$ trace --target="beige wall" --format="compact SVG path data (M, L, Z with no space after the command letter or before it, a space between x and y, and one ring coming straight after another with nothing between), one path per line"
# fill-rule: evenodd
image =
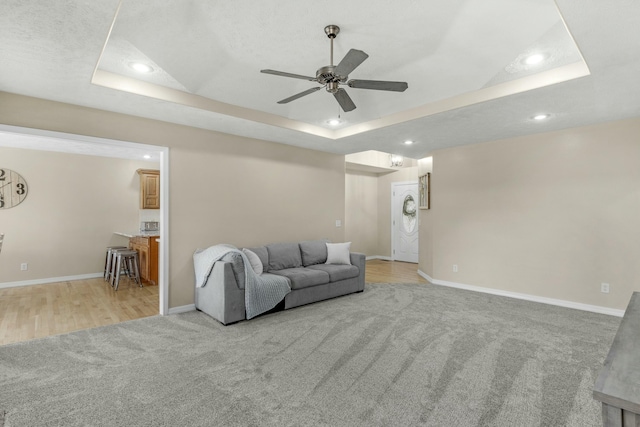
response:
M4 93L0 92L0 121L5 124L94 136L170 147L170 214L169 307L177 307L194 303L194 283L192 255L196 248L224 242L241 246L326 237L334 241L344 241L344 227L335 228L335 219L345 220L345 183L344 156L325 153L162 122Z
M345 193L346 200L345 215L345 240L352 242L351 250L363 253L368 256L373 256L378 255L378 177L376 174L358 171L347 171L345 179L346 190Z
M432 210L420 212L420 268L436 279L609 307L623 310L632 291L640 289L640 119L617 122L433 152ZM345 183L344 156L340 156L166 123L4 93L0 92L0 123L130 141L170 147L170 308L193 303L193 269L191 256L195 248L222 242L244 245L325 237L337 242L363 233L364 229L349 229L357 215L351 208L345 217L345 196L355 194L358 188L368 188L365 205L373 208L374 197L377 204L377 246L375 255L390 256L390 220L391 182L418 180L418 166L376 178L377 189L373 188L372 177L356 178L350 172ZM7 259L11 231L7 235L0 261L0 267ZM24 174L30 184L28 203L38 190L28 172ZM373 241L359 237L353 242L369 251ZM600 294L600 282L611 283L611 294ZM16 208L2 212L2 221L20 210ZM335 219L343 219L345 227L335 228ZM27 170L25 165L12 166L19 172ZM450 271L453 264L460 266L458 274ZM44 223L55 229L56 222ZM0 281L15 280L1 276Z
M275 242L327 238L337 243L344 240L344 227L335 228L335 220L344 221L345 200L344 157L277 144L209 132L197 131L203 137L193 137L170 149L171 173L170 177L171 209L171 278L170 299L173 307L193 303L193 252L197 247L204 248L216 243L229 243L239 246L252 246Z
M5 233L5 241L0 258L0 283L90 274L102 272L104 265L104 248L109 245L127 243L113 235L113 231L133 231L139 228L139 178L136 172L137 168L149 168L155 165L147 162L0 147L0 166L20 173L27 182L29 189L26 199L16 207L0 211L0 231ZM20 271L20 263L28 262L29 270Z
M421 252L432 250L433 262L431 267L422 252L420 268L436 279L624 310L632 292L640 290L640 118L433 152L432 210L421 215L423 225L428 214L431 227L421 227ZM602 281L610 284L611 292L605 295L599 291ZM459 273L452 273L452 264L459 265Z
M419 266L421 271L433 278L433 260L434 256L433 237L433 214L431 209L419 209ZM433 157L418 160L418 175L422 176L430 172L430 187L432 190L434 185L433 164ZM431 192L431 202L433 202L433 192Z

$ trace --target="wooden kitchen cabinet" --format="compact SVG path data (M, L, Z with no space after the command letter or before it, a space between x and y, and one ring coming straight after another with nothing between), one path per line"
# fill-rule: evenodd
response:
M157 240L159 236L136 236L131 238L129 245L132 250L136 250L139 254L140 270L140 274L143 281L156 285L158 284L158 244Z
M160 170L138 169L137 172L140 177L140 209L160 209Z

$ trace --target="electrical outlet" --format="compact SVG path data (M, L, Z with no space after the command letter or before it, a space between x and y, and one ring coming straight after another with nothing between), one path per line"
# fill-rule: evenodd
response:
M21 263L20 267L21 271L27 271L28 269L28 263Z
M610 285L607 283L601 283L601 292L604 293L609 293L610 289Z
M454 264L453 267L453 272L457 273L458 271L458 265Z
M342 223L341 220L337 220L335 221L336 227L341 227Z

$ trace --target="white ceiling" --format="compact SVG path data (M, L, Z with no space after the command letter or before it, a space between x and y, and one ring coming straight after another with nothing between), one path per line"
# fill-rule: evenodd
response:
M420 159L435 149L583 125L640 115L640 37L636 36L640 21L640 2L633 0L596 1L558 0L470 0L325 1L275 0L222 2L173 0L64 0L3 0L0 4L0 90L342 154L375 149ZM322 29L329 24L340 25L341 31L335 41L334 64L351 48L363 50L370 56L349 78L406 81L410 87L402 93L346 88L358 108L350 113L340 113L343 124L334 130L325 122L340 112L332 94L320 91L281 106L275 102L312 87L317 83L259 73L264 67L313 77L317 68L329 64L329 40ZM154 67L154 73L140 75L127 67L130 61L145 61ZM535 68L522 61L535 51L547 54L547 60ZM535 123L530 117L541 112L551 113L551 119ZM401 143L407 138L417 142L409 147Z

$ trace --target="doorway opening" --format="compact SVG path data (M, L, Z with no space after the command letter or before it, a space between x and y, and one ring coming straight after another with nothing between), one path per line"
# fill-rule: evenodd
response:
M158 250L159 254L159 267L158 296L159 304L158 311L160 315L169 315L168 299L169 222L169 148L167 147L72 134L12 126L0 125L0 147L4 147L36 150L119 158L126 159L142 159L144 155L151 156L153 160L158 162L160 171L160 220L159 229L160 238Z

